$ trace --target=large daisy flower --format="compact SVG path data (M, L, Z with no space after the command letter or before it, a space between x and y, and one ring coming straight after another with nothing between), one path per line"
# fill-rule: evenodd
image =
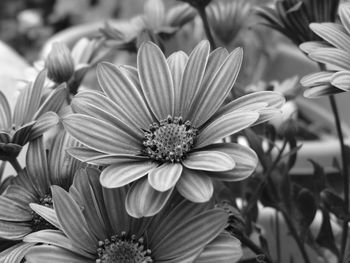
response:
M137 59L138 69L128 66L118 66L108 63L103 63L98 66L97 74L103 93L88 91L81 92L72 100L72 107L76 114L66 116L63 121L66 130L87 147L70 149L69 153L82 161L94 164L107 166L102 173L100 179L102 185L109 188L120 187L134 182L126 199L126 208L131 215L137 217L154 215L162 208L175 188L187 199L194 202L207 202L213 194L213 179L228 181L242 180L253 172L258 162L256 155L251 149L234 143L217 143L220 139L275 116L285 99L279 94L272 92L260 92L242 97L222 107L223 102L229 93L237 77L242 59L242 49L236 49L230 54L222 47L210 53L209 43L203 40L188 57L184 52L176 52L167 59L154 43L146 42L140 48Z
M158 262L195 262L199 263L210 262L237 262L242 254L240 243L237 239L231 236L224 230L227 225L228 215L223 209L214 208L209 204L196 204L177 198L159 214L150 218L135 219L127 214L124 204L127 193L128 186L115 189L107 189L100 186L98 178L100 171L89 168L85 170L79 169L69 193L57 186L52 187L54 210L37 204L32 205L33 209L43 217L49 219L51 223L61 230L45 230L28 235L24 240L29 243L39 243L43 244L31 248L26 255L27 263L46 263L50 262L59 263L73 262L78 263L135 262L139 263Z
M80 162L68 155L65 151L67 146L77 145L78 143L66 133L62 131L55 139L52 146L49 150L48 157L41 137L30 143L28 149L26 163L26 169L13 178L11 183L6 190L0 197L0 236L5 239L19 241L28 234L39 230L55 228L31 209L29 203L35 203L43 205L47 207L52 207L52 201L50 185L59 185L68 190L72 183L75 172L81 164ZM23 256L23 252L29 247L26 244L20 243L0 253L0 262L21 262L14 259Z
M300 47L312 60L325 65L325 70L305 76L301 81L301 84L308 89L305 91L304 95L308 97L317 97L336 94L349 91L350 83L350 4L342 4L339 8L340 23L311 23L310 28L324 40L322 41L312 41L301 44Z

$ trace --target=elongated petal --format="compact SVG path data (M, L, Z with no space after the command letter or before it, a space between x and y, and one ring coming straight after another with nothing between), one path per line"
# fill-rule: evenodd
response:
M80 208L74 200L70 196L66 191L56 185L51 187L53 198L53 202L56 213L63 232L80 248L90 253L95 253L97 246L98 240L92 236Z
M213 185L211 179L203 171L199 171L184 169L183 173L176 186L180 194L187 199L193 202L198 203L208 202L213 194Z
M30 221L32 218L29 207L23 203L19 201L13 200L5 196L0 196L0 212L1 210L0 216L0 220L11 221L17 222Z
M326 84L330 83L332 77L334 73L333 72L329 72L323 71L321 72L314 73L306 76L301 79L300 82L304 87L311 87Z
M246 111L234 111L220 117L214 121L202 130L200 132L197 138L197 142L196 143L195 148L200 148L206 146L219 140L227 136L238 132L250 126L257 121L259 117L259 113L255 112Z
M319 41L308 41L310 42L305 42L298 46L304 52L308 54L314 51L319 48L323 48L330 47L329 45Z
M9 131L11 128L12 123L11 114L11 110L8 101L6 97L3 93L4 92L0 91L0 131Z
M181 162L182 164L189 169L207 171L215 171L213 172L228 171L234 169L235 165L235 161L227 154L222 152L216 151L197 151L189 154L187 158Z
M230 262L234 263L239 261L243 254L240 241L236 238L232 236L227 232L222 233L211 242L207 245L205 247L203 251L200 255L193 263L213 263L211 262L224 263Z
M66 100L68 91L66 87L66 83L62 83L56 88L54 90L46 99L42 104L35 114L33 118L33 119L37 119L42 116L45 112L52 111L58 113L60 109L65 101Z
M32 232L32 229L30 223L26 222L16 222L4 221L0 221L0 236L5 239L14 240L21 240L25 236L31 232Z
M16 248L11 251L4 257L4 261L2 261L0 262L7 263L19 263L23 262L23 259L28 250L36 244L34 243L25 243L21 242ZM1 261L1 257L0 259Z
M334 48L319 48L309 54L309 57L314 60L318 62L324 63L331 66L335 67L339 69L348 70L350 70L350 54L346 51Z
M330 85L320 85L306 90L303 95L308 98L315 98L323 96L338 94L339 93L344 92L344 90L342 90Z
M150 184L155 190L163 192L173 188L179 179L181 175L182 171L182 165L177 163L171 163L169 164L163 164L155 169L151 170L148 176L148 181Z
M333 23L312 23L311 22L310 27L314 32L332 45L338 48L345 50L345 51L350 52L350 37L344 28L340 25Z
M63 232L58 230L43 230L41 231L35 232L30 234L25 237L23 241L26 242L34 244L37 243L43 243L47 244L52 245L66 249L72 252L77 253L86 257L87 258L95 258L90 254L82 250L73 243L69 238L65 236Z
M27 154L26 159L27 170L33 184L39 196L45 196L49 190L51 181L49 172L47 159L46 152L44 148L42 136L36 140L31 142L29 145Z
M38 75L32 86L30 95L29 100L26 101L27 105L26 106L26 110L24 119L24 123L26 123L32 120L35 114L39 107L41 97L47 73L47 71L43 69Z
M349 91L350 89L350 71L341 71L336 73L332 76L331 83L332 85L340 89L345 91Z
M120 158L117 163L109 166L102 171L100 178L101 185L105 187L110 188L120 187L135 181L144 176L152 170L156 168L157 164L153 162L147 160L134 158L135 159L124 159Z
M143 178L133 184L128 193L126 199L126 203L125 203L128 214L136 218L152 216L156 214L164 207L168 200L171 195L173 188L167 191L161 192L154 190L148 182L147 178Z
M243 57L243 53L242 49L238 48L231 53L216 72L206 72L206 74L214 74L211 78L209 83L205 86L203 85L198 93L192 106L189 114L188 119L193 120L194 126L199 127L207 121L220 107L232 88L235 82L239 72L241 65Z
M43 245L39 246L36 246L30 249L28 253L26 255L26 259L27 263L68 263L66 262L73 263L95 263L95 259L88 259L75 253L71 252L70 251L59 247L47 245Z
M140 81L143 92L147 100L149 106L158 120L166 119L169 115L173 116L174 112L174 87L170 70L163 54L159 47L151 42L145 42L140 48L138 53L137 60Z
M30 100L31 90L31 83L29 83L25 88L21 90L16 103L13 115L13 125L14 123L16 129L23 125L25 123L24 120L27 109L28 101Z
M42 135L51 128L58 124L59 122L59 118L57 114L53 112L46 112L46 113L39 117L39 118L32 128L30 133L29 138L30 141L35 139Z
M105 112L108 112L125 123L133 126L137 130L141 130L141 127L139 123L135 118L138 118L127 112L121 107L114 102L109 98L103 94L99 92L88 90L77 93L73 100L71 104L73 111L77 113L86 114L86 109L84 109L85 105L93 105L98 107Z
M159 246L152 250L153 256L160 261L173 259L188 254L193 251L199 251L204 249L205 245L217 237L224 228L227 223L228 218L226 213L222 210L216 209L212 209L193 217L189 220L184 222L183 224L179 224L176 228L170 230L167 236L159 242ZM184 263L188 261L180 261ZM181 243L176 241L181 240Z
M154 119L144 99L143 95L140 91L135 85L135 83L130 80L127 74L123 73L120 68L117 67L112 64L104 62L98 65L97 72L98 79L101 87L109 98L115 103L119 106L127 113L129 113L134 122L138 124L142 128L147 129L151 123L153 123Z
M209 43L206 41L201 41L195 48L190 55L183 74L180 87L181 94L180 95L180 110L181 116L185 119L187 119L187 115L189 112L190 107L193 102L195 95L199 89L204 75L209 55L210 49Z
M72 114L67 116L63 119L63 123L65 128L72 136L85 145L92 148L92 149L106 153L115 154L138 153L140 149L139 141L126 132L102 120L91 117L85 115L77 114Z
M183 74L188 58L187 54L181 51L177 51L179 52L174 53L168 57L167 61L172 77L174 89L174 116L179 116L181 115L180 110L180 106L181 104L180 99L181 89L180 91L180 86Z
M342 23L346 29L349 35L350 33L350 18L349 20L350 14L350 8L348 4L344 4L340 6L339 11L339 15Z
M54 226L59 229L61 229L61 227L57 218L57 216L54 210L54 209L46 207L45 206L34 203L30 203L30 208L47 221Z
M206 147L202 149L202 150L223 152L231 157L235 162L235 166L233 170L226 172L210 172L206 174L214 179L226 181L235 181L242 180L246 178L252 174L256 168L258 164L258 158L256 154L253 150L248 147L239 144L233 143L220 143L216 144L213 144Z
M13 136L12 142L14 143L22 146L26 144L28 141L31 131L32 127L35 125L35 121L34 121L26 124L18 129Z
M85 101L80 102L80 100L75 100L72 107L74 111L80 114L86 115L97 119L102 120L125 131L137 139L142 140L144 135L142 131L136 126L124 121L117 115L112 113L111 110L103 106L100 106L106 103L102 101L98 103L92 102L92 103Z

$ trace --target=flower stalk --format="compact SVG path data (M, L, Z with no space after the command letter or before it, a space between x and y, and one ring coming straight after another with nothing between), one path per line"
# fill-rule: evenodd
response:
M339 114L335 97L332 94L329 98L331 106L335 121L337 133L340 145L341 150L342 168L342 173L344 189L344 214L349 215L349 178L348 165L346 161L346 152L343 133L341 127L341 123ZM348 220L344 218L343 225L343 229L341 243L341 248L340 252L339 263L343 262L347 242L348 234Z
M216 49L217 47L215 41L211 32L209 24L207 15L205 10L205 6L199 6L197 9L200 16L202 20L205 32L205 33L210 44L212 50Z

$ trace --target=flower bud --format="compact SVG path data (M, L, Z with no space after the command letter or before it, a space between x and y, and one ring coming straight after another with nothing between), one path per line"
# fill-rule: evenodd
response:
M74 72L74 62L72 57L68 48L65 44L59 43L55 43L52 45L52 49L48 56L46 60L45 65L48 71L48 78L57 83L61 83L66 82L71 78Z

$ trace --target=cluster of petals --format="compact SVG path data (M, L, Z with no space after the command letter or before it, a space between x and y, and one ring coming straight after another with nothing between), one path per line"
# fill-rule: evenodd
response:
M102 63L98 66L97 73L102 92L90 91L83 91L76 95L72 102L74 114L68 115L63 119L64 128L85 146L68 149L70 154L81 161L105 167L100 178L101 185L109 188L120 187L133 183L126 196L126 209L133 217L151 216L160 211L175 188L184 197L193 202L207 202L213 195L213 180L236 181L246 178L255 170L258 162L256 154L250 148L234 143L220 143L221 139L251 126L270 119L280 113L279 109L284 103L283 96L275 92L259 92L246 95L223 106L224 101L234 84L240 68L243 54L241 49L237 49L229 54L226 49L219 48L211 52L208 41L202 41L194 49L189 56L183 52L177 52L166 58L158 47L150 42L146 42L140 47L137 58L137 68L129 66L118 66L108 63ZM144 145L145 131L150 130L150 125L166 120L169 116L182 118L184 122L189 121L197 131L192 147L179 162L155 161L144 153Z
M169 206L153 217L137 219L129 216L125 209L124 203L129 186L113 189L102 188L99 183L98 178L100 171L92 168L79 170L68 193L57 185L52 187L54 210L40 205L32 205L33 209L44 218L57 227L57 230L44 230L33 233L25 237L25 241L30 244L39 244L30 248L26 255L27 263L44 263L52 262L57 263L74 262L78 263L117 262L193 262L197 263L212 262L237 262L242 255L240 242L224 230L227 225L228 215L225 211L219 208L214 208L212 204L195 204L179 198L174 198ZM146 254L145 259L135 259L128 247L124 249L122 243L120 249L113 247L107 252L100 249L102 244L112 244L120 238L127 244L140 239L138 249ZM99 261L102 256L113 257L115 261L104 259L107 261ZM123 258L123 261L119 261L115 258Z
M350 83L350 4L342 4L339 8L340 23L313 23L309 26L315 33L321 37L323 41L312 41L301 44L300 47L310 58L323 66L323 71L311 74L306 76L301 80L301 84L308 89L305 92L305 96L310 97L316 97L336 94L349 91Z

